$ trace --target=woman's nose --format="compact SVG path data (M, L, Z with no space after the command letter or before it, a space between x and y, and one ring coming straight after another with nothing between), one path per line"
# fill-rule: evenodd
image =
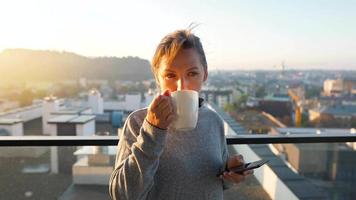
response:
M178 80L177 85L177 90L186 90L187 88L187 84L186 86L187 81L185 80L183 79L185 78L182 78Z

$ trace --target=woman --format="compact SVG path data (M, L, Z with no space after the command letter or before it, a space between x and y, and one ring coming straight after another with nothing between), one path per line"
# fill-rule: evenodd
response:
M188 200L193 199L210 199L214 200L223 199L223 190L228 182L240 183L248 175L254 171L246 171L243 175L227 171L231 168L244 164L242 156L238 155L228 157L223 121L218 115L200 100L197 127L191 131L171 131L170 127L176 116L170 93L179 90L194 90L199 92L208 75L207 64L205 54L199 38L192 34L190 30L179 30L164 37L156 50L152 63L152 68L157 84L164 93L155 97L148 108L133 112L127 119L120 137L115 167L110 180L110 194L113 199L163 199L167 200L174 199ZM220 172L224 172L222 176L216 177Z

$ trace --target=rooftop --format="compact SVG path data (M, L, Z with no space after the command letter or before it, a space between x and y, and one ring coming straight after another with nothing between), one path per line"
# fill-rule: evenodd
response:
M348 129L330 128L301 128L289 127L287 128L276 128L279 133L284 134L356 134L356 129L352 128L353 129Z
M65 114L74 115L76 114L77 115L81 114L86 111L90 109L89 107L64 107L66 108L62 108L58 111L57 111L50 113L54 115L58 114L61 115Z
M334 105L332 106L326 106L322 107L316 111L320 111L318 112L322 113L335 115L339 115L341 116L345 115L356 116L356 105Z
M95 119L95 115L62 115L53 118L49 120L48 121L49 124L62 123L72 123L81 124L86 123Z
M7 119L1 119L0 117L0 125L11 125L19 123L20 123L24 122L20 119L11 119L5 118Z

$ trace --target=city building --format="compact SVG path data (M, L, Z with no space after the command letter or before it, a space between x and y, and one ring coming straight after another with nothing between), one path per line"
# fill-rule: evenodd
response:
M337 80L332 79L328 79L324 81L324 88L323 86L324 91L323 92L324 96L340 96L343 94L356 94L356 79L354 78L346 78L342 79L335 79Z
M324 127L352 127L356 125L356 106L354 105L341 105L337 104L337 105L322 106L312 109L309 110L309 121L314 122L312 123L318 124Z
M23 125L22 120L18 119L0 119L0 135L3 136L23 136Z
M89 105L91 108L93 113L96 114L103 114L104 110L103 109L103 98L102 98L100 93L96 90L92 90L89 92L88 101Z
M276 94L272 95L274 96L268 96L264 98L259 101L258 106L259 110L260 110L269 114L270 114L275 117L281 119L282 122L288 124L292 123L293 106L291 98L286 94L287 95L281 94L282 95Z
M356 153L352 143L321 143L317 144L274 144L273 146L278 150L279 154L283 154L287 162L300 174L312 178L318 177L327 181L340 181L346 183L352 183L356 181L356 168L354 167L356 164ZM340 135L355 134L355 129L343 129L321 128L275 128L271 130L270 134L275 135L281 134L282 135L314 134L321 135Z
M203 88L200 92L201 97L206 101L217 105L221 108L225 108L223 107L227 104L231 104L232 102L232 95L233 91L229 89L223 89L207 88Z

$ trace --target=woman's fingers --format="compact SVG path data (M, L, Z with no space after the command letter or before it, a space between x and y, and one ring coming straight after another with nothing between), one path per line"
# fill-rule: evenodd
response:
M245 177L244 175L239 174L232 172L224 172L223 177L225 179L232 182L239 183L243 181L244 181Z
M234 181L230 175L229 176L228 172L224 172L222 176L222 178L231 182L235 182Z
M168 115L166 119L166 120L168 123L172 123L174 121L175 117L176 116L172 113Z
M149 110L154 110L160 102L161 100L161 95L159 95L155 97L152 102L149 106Z
M253 170L246 170L248 171L244 171L241 175L240 173L228 172L224 172L223 177L224 179L237 183L244 181L245 177L249 175L253 174ZM245 164L244 159L242 155L234 155L230 157L227 162L229 170L230 169L236 167L238 167Z
M228 175L236 182L241 182L245 180L245 176L237 173L231 172L229 172Z
M243 175L245 176L252 175L254 172L254 170L248 170L244 172Z
M228 160L228 166L229 170L231 168L240 166L244 164L243 156L241 155L235 155L231 156Z
M151 109L154 110L163 110L168 106L173 107L173 103L171 97L169 96L159 95L154 101L152 104Z
M147 115L147 119L151 124L160 128L165 129L171 124L174 118L175 112L175 111L172 99L169 94L166 92L162 95L160 95L155 98L149 107Z
M159 109L163 112L161 113L170 112L173 110L172 107L171 103L167 100L164 100L163 102L159 104Z

